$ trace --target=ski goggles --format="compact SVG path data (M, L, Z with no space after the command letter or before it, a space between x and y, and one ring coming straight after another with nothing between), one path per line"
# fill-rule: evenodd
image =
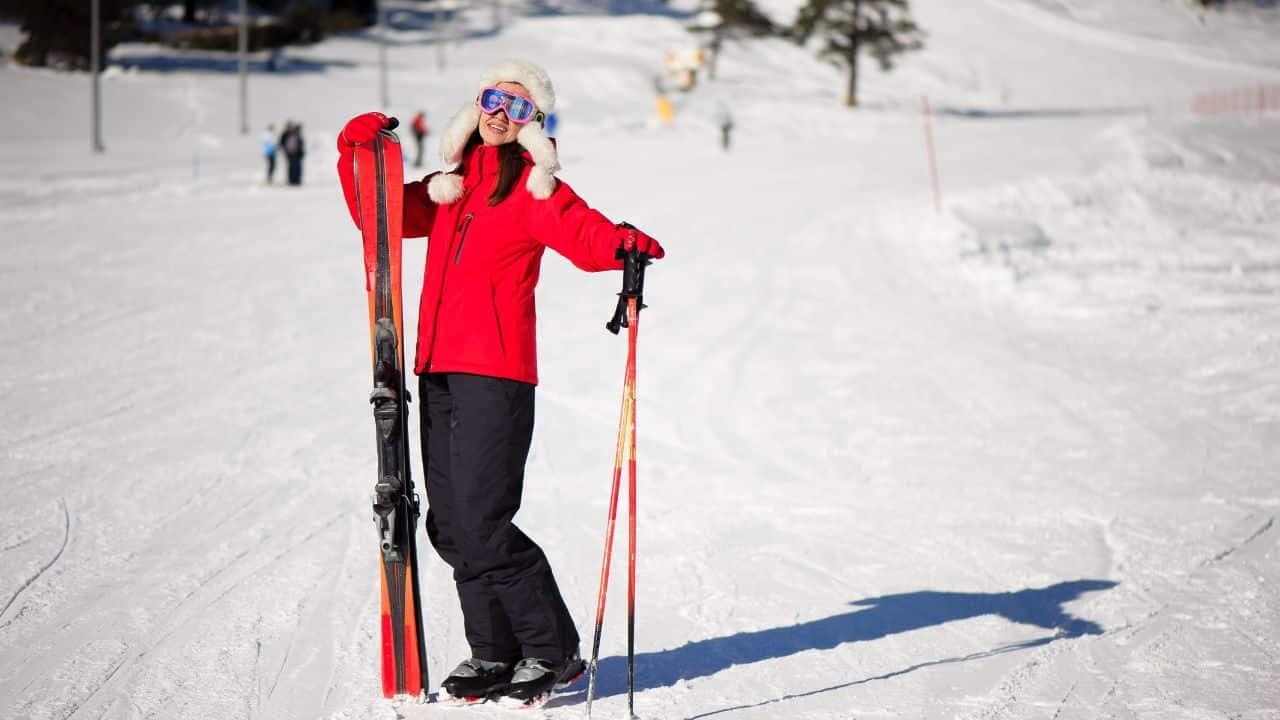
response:
M504 110L509 120L520 125L533 121L541 122L544 117L531 99L517 94L494 87L485 87L477 99L477 105L485 114L494 115L500 110Z

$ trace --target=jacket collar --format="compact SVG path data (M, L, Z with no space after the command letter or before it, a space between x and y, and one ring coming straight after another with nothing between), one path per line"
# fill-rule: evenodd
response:
M463 175L469 180L473 178L479 180L497 175L499 168L499 146L491 146L480 143L469 150L463 160L461 168ZM527 164L533 164L532 155L526 150L522 150L521 156Z
M478 144L465 150L458 167L448 172L434 173L428 182L428 195L432 201L442 204L450 204L460 199L466 189L471 189L483 182L494 181L499 169L499 147ZM535 153L527 148L526 143L521 143L521 156L530 168L525 186L535 198L544 199L550 195L555 183L552 173L544 167L540 168L535 159ZM543 137L554 158L555 140Z
M499 147L479 144L468 151L462 163L461 170L465 186L469 188L486 181L493 182L497 177L499 166Z

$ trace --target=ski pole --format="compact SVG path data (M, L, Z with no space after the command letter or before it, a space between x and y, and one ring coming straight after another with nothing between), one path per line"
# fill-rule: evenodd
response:
M625 391L629 397L630 427L628 472L629 476L628 587L627 654L628 688L628 717L634 720L634 672L636 573L636 543L637 527L636 520L637 498L636 419L636 366L635 353L638 330L638 298L629 298L628 303L629 344L628 363L630 378Z
M628 663L628 709L633 717L634 675L634 629L636 504L635 499L636 472L635 455L636 440L635 427L636 412L635 391L636 344L638 333L638 311L644 307L642 300L644 269L650 258L634 249L634 227L622 225L633 230L626 248L618 250L624 261L623 287L613 316L605 328L616 335L622 327L628 327L628 353L624 379L622 406L619 423L606 528L589 676L587 703L587 714L589 719L596 686L599 651L611 564L612 548L620 486L624 446L629 452L628 478L629 484Z
M612 550L620 485L623 456L631 418L631 406L633 395L629 392L631 376L630 350L624 382L624 391L612 478L612 484L605 535L600 582L598 591L593 643L590 663L587 702L587 716L591 717L591 707L595 692L599 652L601 642L604 612L611 566Z

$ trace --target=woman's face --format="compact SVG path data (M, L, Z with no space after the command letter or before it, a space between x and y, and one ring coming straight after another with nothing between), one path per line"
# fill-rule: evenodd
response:
M491 115L481 112L479 130L483 143L491 146L502 145L514 141L517 135L523 126L510 121L505 109L500 109ZM529 92L522 84L511 82L501 82L493 86L499 89L521 95L529 98Z

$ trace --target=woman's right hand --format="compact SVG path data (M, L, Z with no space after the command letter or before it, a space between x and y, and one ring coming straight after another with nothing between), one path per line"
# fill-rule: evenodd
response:
M393 117L388 117L378 112L360 114L348 121L337 137L337 148L339 152L337 170L351 216L357 228L361 226L360 215L356 195L353 161L355 146L372 142L383 128L392 129L398 125L398 121Z
M352 147L369 143L375 138L381 129L394 129L398 124L398 120L393 117L389 117L379 112L369 112L357 116L348 121L338 136L338 145L340 151L348 150Z

